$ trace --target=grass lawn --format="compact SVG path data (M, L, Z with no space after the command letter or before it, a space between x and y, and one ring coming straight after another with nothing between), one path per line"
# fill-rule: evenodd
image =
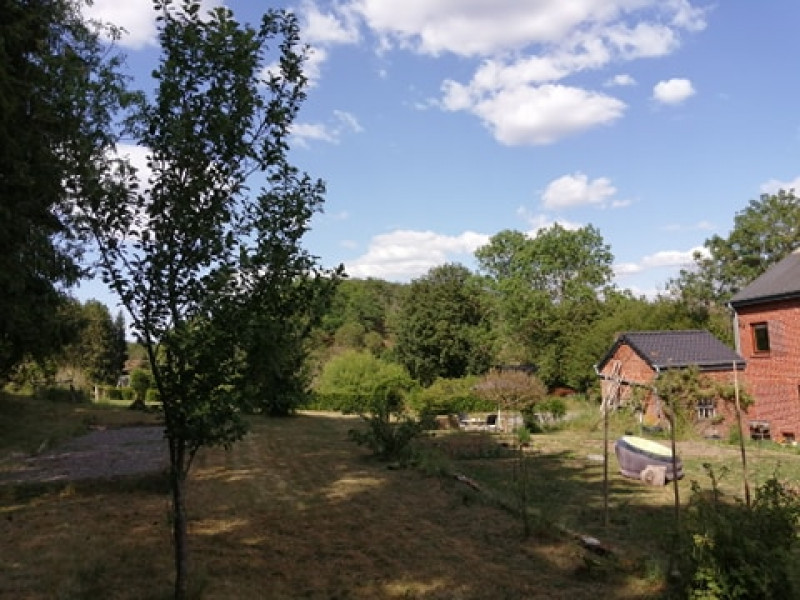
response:
M503 506L512 503L516 461L483 434L438 434L425 442L441 451L440 458L428 458L421 469L394 470L376 462L347 438L347 430L361 421L335 415L306 413L292 419L254 419L252 432L231 450L213 449L200 453L189 481L190 576L194 597L209 599L397 599L653 598L662 584L659 562L672 519L672 487L654 488L620 477L611 454L611 526L603 527L602 464L588 457L602 453L602 431L590 428L535 435L529 455L529 506L536 519L532 537L522 540L520 520ZM82 598L163 599L171 597L172 565L168 497L161 477L151 476L115 481L0 487L0 598ZM734 493L741 493L737 447L715 442L681 442L687 477L680 483L682 500L687 500L691 478L705 483L703 461L732 467L722 484ZM800 457L795 452L754 446L749 455L755 483L776 469L792 479L800 475ZM595 536L613 549L621 561L594 560L566 531ZM85 425L87 406L50 407L66 430L76 431ZM0 432L14 430L8 420L23 419L23 406L8 411L8 400L0 400ZM108 410L91 413L94 423L125 421L130 411ZM13 447L34 447L45 431L46 408L37 407L41 428L34 440ZM441 472L468 475L481 491ZM0 437L0 457L8 453L7 441Z

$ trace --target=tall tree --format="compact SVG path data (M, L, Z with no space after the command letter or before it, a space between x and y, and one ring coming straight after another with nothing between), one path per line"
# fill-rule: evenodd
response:
M571 347L582 338L590 324L598 317L602 298L608 294L611 283L613 255L597 229L593 225L570 231L556 224L530 237L515 231L503 231L492 237L487 245L475 251L480 268L497 297L499 322L507 347L516 348L509 353L512 359L536 362L539 375L548 385L583 385L585 370L571 360Z
M72 364L81 368L92 383L112 384L116 383L122 373L124 362L124 354L120 356L118 329L107 307L102 303L96 300L90 300L79 307L80 326L76 340L65 349L65 359Z
M482 374L489 368L493 357L487 299L480 282L466 267L456 264L448 264L430 269L427 275L412 282L400 310L397 320L395 356L408 369L412 376L424 385L429 385L438 377L454 378L470 374Z
M120 70L120 57L104 48L96 29L82 20L79 3L72 0L50 0L46 1L2 0L0 26L0 290L0 380L26 355L37 359L58 350L58 309L67 300L62 290L83 275L78 263L83 246L70 222L74 201L74 179L86 176L87 154L103 159L113 137L112 118L128 97Z
M721 306L734 294L791 252L800 246L800 200L793 191L780 190L777 194L762 194L758 200L751 200L746 208L736 214L733 228L727 237L715 235L705 241L704 251L695 253L692 268L682 270L677 278L669 282L669 287L672 292L691 304L707 308Z
M162 56L154 75L157 84L153 99L144 104L133 132L148 151L149 188L131 191L131 182L124 170L110 184L106 194L84 207L87 225L96 237L106 278L117 292L131 317L131 328L148 353L153 379L163 404L170 465L176 575L175 598L186 598L188 554L185 482L196 452L205 445L231 445L246 432L240 410L247 400L242 391L243 360L250 328L267 319L277 328L294 315L292 305L277 299L299 281L338 276L321 270L299 244L314 213L322 208L324 185L290 165L288 141L291 125L305 96L304 49L300 46L296 18L291 12L268 10L256 27L238 23L229 9L220 6L202 17L198 0L186 0L176 7L171 0L155 0Z

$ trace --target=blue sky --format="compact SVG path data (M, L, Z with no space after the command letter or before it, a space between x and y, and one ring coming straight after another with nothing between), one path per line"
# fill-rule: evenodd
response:
M407 282L448 261L474 268L473 251L504 228L532 233L555 222L570 228L591 224L598 228L615 257L615 284L639 294L655 295L711 234L728 235L736 213L761 194L800 186L800 122L796 36L800 5L796 0L747 1L629 0L361 0L274 2L227 0L239 20L254 20L268 7L291 7L303 26L303 40L311 46L308 98L293 129L293 161L327 183L325 212L315 217L304 245L329 268L343 262L350 275ZM151 0L96 0L88 14L122 25L128 32L119 44L140 87L150 87L148 76L158 57ZM76 291L79 298L99 298L114 308L115 300L97 283L87 283ZM142 163L143 149L122 148Z

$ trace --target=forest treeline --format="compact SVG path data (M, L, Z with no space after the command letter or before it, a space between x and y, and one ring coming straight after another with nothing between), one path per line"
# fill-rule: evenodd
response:
M372 278L340 278L325 301L317 302L305 322L308 336L288 338L282 341L284 353L295 357L292 374L276 371L269 383L274 395L263 402L266 406L279 405L279 414L309 403L309 393L362 393L361 387L374 385L388 372L395 378L401 373L422 390L437 382L482 376L495 367L529 365L549 389L567 388L586 393L596 384L595 366L620 331L640 330L707 329L730 346L734 343L727 301L730 296L800 244L800 237L791 223L800 221L800 203L791 191L759 197L736 215L734 228L726 238L714 236L705 241L704 250L655 297L640 296L613 284L613 253L594 226L571 230L555 225L532 237L510 229L496 234L475 253L477 270L453 263L437 266L407 284ZM57 369L82 369L85 382L114 383L121 374L124 361L119 340L125 329L122 312L113 320L107 308L93 300L84 305L67 298L60 310L61 345L45 360L22 362L14 377L55 375ZM351 386L347 377L357 379L363 370L366 383Z

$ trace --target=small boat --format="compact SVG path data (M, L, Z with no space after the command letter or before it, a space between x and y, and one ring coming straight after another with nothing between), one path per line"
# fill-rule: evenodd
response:
M620 438L615 444L615 451L620 467L620 471L624 476L638 479L642 478L642 472L650 466L665 467L665 481L682 478L684 473L681 459L677 457L675 465L673 465L673 458L671 449L654 441L639 437L626 435Z

